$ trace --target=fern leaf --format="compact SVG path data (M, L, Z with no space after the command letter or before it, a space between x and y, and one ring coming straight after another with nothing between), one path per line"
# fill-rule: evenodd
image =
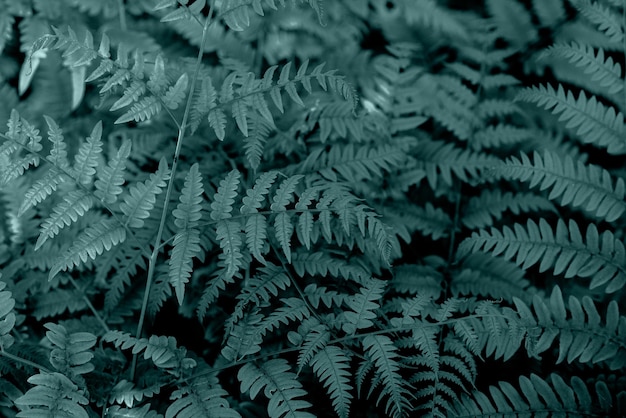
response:
M350 358L338 347L331 345L325 347L316 354L312 359L310 364L314 372L324 385L331 398L334 410L340 418L348 418L352 399L350 380L351 374L349 370L349 366Z
M70 165L67 159L67 145L65 142L62 129L58 126L54 120L48 116L43 115L48 127L48 138L52 145L49 156L46 158L57 167L64 169Z
M519 376L519 383L520 391L508 382L500 382L498 386L490 386L488 394L475 391L470 395L465 394L456 400L451 412L458 415L475 416L482 416L494 414L518 415L527 414L542 414L551 416L566 415L573 411L580 415L610 415L610 400L600 401L594 401L582 379L574 376L568 385L558 374L551 374L549 382L532 373L529 378L524 376ZM602 381L598 381L596 388L597 392L597 398L601 398L609 390Z
M117 119L116 118L115 124L127 123L131 121L140 122L148 120L161 111L162 105L156 96L148 96L133 104L129 110Z
M251 168L256 171L260 165L264 147L273 126L254 112L249 115L250 119L249 124L249 135L244 138L244 145L246 158Z
M308 321L299 326L297 337L294 336L294 333L290 333L289 339L301 346L298 357L298 368L297 375L300 375L302 368L310 363L313 358L317 353L328 345L331 335L327 326L315 320Z
M120 98L111 106L110 111L115 111L131 105L132 104L138 101L141 96L145 93L146 86L144 82L137 80L133 80L130 84L125 90L121 98Z
M42 223L39 237L35 246L35 250L39 249L48 239L53 238L58 234L61 229L74 223L81 217L85 215L93 205L93 198L82 190L70 191L64 198L64 201L59 204L53 209L53 213Z
M91 183L93 175L96 174L96 167L98 167L99 163L98 159L102 151L102 143L101 139L102 131L102 122L98 122L93 129L89 137L87 137L85 142L80 146L77 154L75 157L75 162L72 173L74 178L81 184L86 185L92 184Z
M15 404L22 410L16 416L22 418L38 417L47 418L69 418L73 417L78 418L89 418L89 415L82 405L88 405L89 402L82 391L69 379L61 373L54 372L52 373L42 373L29 377L27 381L35 386L27 391L26 393L15 400Z
M587 97L584 91L580 92L577 100L571 91L566 92L561 84L556 91L550 84L546 86L542 85L527 89L518 94L516 100L534 102L548 110L552 110L552 114L559 115L559 121L564 122L567 129L576 129L576 134L583 143L589 143L606 148L610 154L622 154L626 152L625 148L624 135L626 131L624 127L624 118L622 114L612 107L608 107L597 100L595 96Z
M566 12L562 0L533 0L532 3L533 9L543 27L553 27L558 23L566 20Z
M49 274L49 280L55 277L60 271L70 269L87 261L88 259L95 260L97 256L126 240L126 230L115 222L113 220L105 219L94 225L91 225L75 238L73 243L68 250L63 253L52 267Z
M15 301L10 291L4 290L6 286L6 282L0 281L0 349L3 351L11 346L14 342L14 338L11 334L16 322L16 317L13 309L15 305Z
M240 361L246 356L258 353L261 349L261 345L263 341L263 335L258 330L263 316L257 313L253 313L245 316L242 320L237 322L231 330L227 340L222 349L221 354L229 361Z
M121 194L123 190L120 186L124 183L124 171L126 167L126 162L130 154L132 144L130 140L125 140L113 159L109 162L108 166L103 168L99 173L98 178L94 183L96 189L93 194L103 202L107 204L111 204L117 201L117 197Z
M56 370L68 376L73 377L91 372L96 367L90 361L95 355L90 351L96 343L96 336L87 332L82 332L68 333L67 329L61 325L50 323L44 325L47 330L46 335L47 339L52 343L53 347L50 353L50 362Z
M306 392L296 378L295 374L290 371L290 367L286 360L278 358L269 360L260 366L250 363L245 364L238 372L237 377L241 384L241 393L250 392L250 399L255 399L261 389L269 401L267 411L270 418L314 418L314 415L304 410L312 406L309 402L298 398L305 396Z
M151 177L143 183L139 183L130 187L129 194L124 197L124 201L120 204L120 208L127 217L124 225L133 228L141 228L144 224L144 219L147 219L156 202L156 196L162 192L170 175L170 171L167 165L165 158L162 158L159 163L159 167L157 171L149 176Z
M526 269L540 262L539 271L543 272L552 267L555 275L564 274L566 278L575 277L591 277L590 288L605 286L606 293L618 291L626 284L626 251L622 242L609 231L599 234L594 223L588 226L584 240L577 224L571 219L568 227L563 220L559 220L556 229L556 233L542 217L537 225L533 220L528 220L526 228L516 223L512 229L505 226L502 231L492 228L490 232L485 231L475 232L460 245L459 258L470 252L484 251L503 256L507 260L515 258L515 263Z
M505 178L514 179L530 183L530 187L538 187L543 190L552 188L549 196L550 200L560 199L562 205L569 205L575 208L580 207L598 217L603 218L610 222L617 220L626 209L624 198L626 186L622 179L618 178L614 185L611 176L608 171L598 166L586 165L580 161L574 161L569 155L562 159L555 153L546 150L542 155L535 151L532 163L526 154L521 154L521 159L511 156L499 170Z
M370 278L366 284L366 286L361 288L359 293L347 299L346 302L351 311L345 311L344 314L346 321L341 328L348 334L354 334L359 329L368 328L373 325L372 320L378 317L374 311L380 307L379 300L382 298L385 286L385 282L381 280Z
M188 77L187 73L183 73L178 79L174 85L169 87L162 99L165 105L169 108L173 110L177 109L185 97L187 93Z
M622 25L622 21L621 16L609 8L604 6L599 2L591 2L591 0L575 0L574 5L578 10L578 11L593 24L597 26L600 31L604 33L611 43L621 43L624 37L624 29Z
M192 382L181 389L177 389L170 398L175 401L169 405L165 414L165 418L189 418L193 417L202 418L211 418L215 417L232 418L241 418L241 415L235 410L230 407L227 399L225 399L228 394L219 384L217 379L204 376L193 380Z
M223 260L226 267L225 275L227 280L233 277L238 270L243 266L243 256L241 252L241 248L243 243L241 236L241 225L237 222L225 220L220 220L217 225L216 232L216 237L222 250L219 258Z
M174 237L172 253L169 262L169 274L170 282L175 291L179 304L182 305L184 296L184 288L191 275L192 269L192 258L197 256L201 253L200 242L200 232L197 228L198 222L201 218L201 207L203 190L198 164L193 164L190 169L185 179L185 183L180 198L180 202L173 213L178 231Z
M34 308L33 315L38 321L44 318L57 316L66 312L73 314L88 308L83 297L83 293L73 289L53 289L42 295L37 301Z
M65 181L65 176L59 173L54 169L50 169L42 178L36 181L34 185L30 187L26 193L18 211L18 216L22 215L29 209L35 206L43 201L55 191L57 190L57 186Z
M542 56L555 56L564 58L577 67L582 67L584 73L589 75L592 80L607 90L609 94L614 94L618 93L623 89L622 74L622 70L620 64L613 61L612 57L605 58L605 54L602 48L598 49L597 54L592 46L573 42L569 44L559 43L552 46L543 52Z
M565 360L569 363L576 361L583 363L593 363L606 362L612 370L622 368L626 362L626 343L617 336L618 329L625 317L619 315L619 307L615 301L610 302L607 309L605 325L601 324L602 319L593 301L589 296L585 296L580 299L570 295L567 305L564 300L560 288L555 286L549 298L545 300L537 295L534 296L530 306L514 296L514 301L520 320L522 329L527 333L527 349L530 355L537 356L550 348L555 339L559 341L557 365ZM535 313L531 312L531 306Z
M219 16L224 19L229 28L235 31L242 31L250 26L250 11L260 16L264 16L263 2L261 0L228 0L223 3L220 12ZM308 3L318 16L319 21L323 26L323 9L321 0L301 0L299 1ZM265 0L264 3L273 10L277 10L274 0ZM285 2L281 2L281 6L285 6Z
M376 373L382 384L382 389L376 404L379 404L383 397L388 397L385 410L388 415L395 417L400 417L411 408L408 399L409 394L407 390L403 385L404 380L399 373L400 366L397 360L399 356L397 352L397 348L387 336L383 335L368 335L362 340L363 347L375 367Z
M220 220L227 219L232 217L231 213L233 209L234 199L238 195L237 190L239 186L241 174L238 170L231 170L224 179L220 181L217 193L214 194L212 203L211 204L211 210L210 215L212 220Z

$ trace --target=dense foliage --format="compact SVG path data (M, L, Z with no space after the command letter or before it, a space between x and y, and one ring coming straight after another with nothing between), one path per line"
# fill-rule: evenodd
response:
M6 128L0 137L0 414L9 417L329 417L626 416L626 317L621 312L626 301L625 201L626 109L626 2L619 0L291 0L0 0L0 121Z

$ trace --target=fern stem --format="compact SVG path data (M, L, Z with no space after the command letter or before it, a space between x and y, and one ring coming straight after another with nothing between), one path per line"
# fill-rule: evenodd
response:
M70 281L77 291L78 290L81 294L83 299L86 303L89 309L93 314L96 319L101 325L106 332L110 332L110 329L102 317L94 307L85 293L83 289L80 288L74 279L70 276L68 276Z
M14 362L22 364L37 369L46 373L51 373L53 372L44 366L29 360L19 357L7 352L3 348L0 351L0 356L4 357Z
M161 240L168 212L169 201L173 186L179 158L185 136L187 124L196 83L200 69L204 51L204 47L213 12L212 6L209 15L203 27L202 37L192 80L182 121L178 133L175 152L172 165L171 172L166 192L158 231L155 239L152 253L150 257L143 300L136 332L136 338L140 339L142 333L153 279L156 266L156 262L161 249ZM132 360L130 376L132 382L134 381L137 358L136 353Z
M117 0L119 18L120 20L120 27L122 31L126 31L127 29L126 17L125 12L124 0Z

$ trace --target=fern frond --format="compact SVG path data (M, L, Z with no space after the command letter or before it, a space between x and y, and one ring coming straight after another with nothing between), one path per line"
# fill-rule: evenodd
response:
M72 176L76 179L79 184L90 185L94 174L96 174L96 168L100 165L98 160L101 153L103 144L101 140L102 130L102 123L98 122L94 127L89 137L87 137L85 142L79 147L72 170Z
M4 290L6 287L6 283L0 280L0 350L4 351L13 345L14 341L14 338L11 334L16 322L16 317L13 309L15 305L15 301L10 291Z
M515 48L522 48L527 44L535 40L538 36L537 30L533 25L531 19L531 15L524 5L512 0L487 0L486 7L489 13L492 17L497 27L497 33L512 44Z
M591 277L590 289L605 285L607 293L614 292L622 288L626 283L626 251L622 242L614 237L612 232L606 231L600 235L594 223L588 226L584 240L576 221L570 220L568 226L560 218L557 224L556 234L544 218L541 218L538 226L533 220L528 220L526 228L519 224L515 224L512 229L506 226L501 231L492 227L490 232L483 230L474 233L460 244L458 253L459 257L482 250L496 255L501 255L508 260L515 258L515 263L526 269L540 262L539 271L543 272L552 268L555 275L563 274L567 278L578 276L583 278Z
M258 209L262 207L270 188L274 182L278 172L268 172L262 174L256 181L253 188L247 190L246 196L242 198L242 205L239 211L243 214L252 214L247 219L245 224L246 244L251 254L259 261L265 265L266 262L262 254L265 252L263 248L265 244L267 236L267 221L265 216L258 213Z
M153 209L156 202L156 196L162 192L170 175L170 171L164 157L159 161L159 168L155 173L151 174L149 179L142 183L138 183L130 187L128 195L124 196L124 201L120 204L120 208L127 217L124 225L133 228L141 228L144 224L144 220L150 216L150 211Z
M260 366L250 363L245 364L238 372L237 377L241 384L241 393L249 392L251 399L255 399L261 389L269 401L267 411L270 418L314 418L314 415L304 410L312 406L309 402L298 398L306 395L306 391L302 387L286 360L278 358L269 360Z
M184 287L191 275L192 269L192 258L197 257L201 253L200 240L200 232L197 228L201 215L202 195L204 191L200 176L198 164L193 164L186 176L185 183L180 198L180 202L173 213L178 231L174 237L172 253L169 262L169 274L170 282L175 291L179 304L182 305L184 296Z
M41 224L40 233L37 242L35 246L35 250L39 249L48 239L53 238L58 235L61 229L74 223L81 217L85 215L91 208L94 202L92 196L82 190L70 191L64 198L64 201L59 204L53 209L53 213Z
M278 10L274 0L229 0L224 2L221 6L219 15L232 30L237 31L242 31L250 26L250 13L251 11L260 16L264 16L265 13L263 3L271 9ZM300 3L307 2L316 13L320 23L323 27L323 16L324 12L321 0L300 0ZM281 6L285 6L285 2L280 2Z
M624 199L626 188L624 181L620 178L615 181L615 185L608 171L598 166L584 164L581 160L575 161L568 155L563 159L553 152L546 150L542 155L537 152L533 153L533 162L531 162L527 155L522 153L521 158L511 157L496 170L505 178L529 182L531 187L539 186L540 190L551 189L548 199L553 200L560 199L560 205L569 205L575 208L580 207L609 222L616 221L626 210Z
M560 83L557 90L548 84L530 88L524 90L517 95L516 100L533 102L559 116L559 121L564 122L566 128L573 129L577 128L576 134L583 143L589 143L602 147L606 147L608 152L612 154L622 154L626 152L624 118L621 112L612 107L604 105L593 96L587 98L584 91L581 91L577 100L571 91L566 91Z
M604 325L593 300L588 296L583 296L581 300L571 295L566 305L559 287L555 285L549 298L545 300L538 295L535 295L530 306L514 296L514 301L520 320L522 330L526 332L526 347L530 355L537 356L550 348L555 339L559 341L557 365L565 360L569 363L576 361L583 363L593 363L606 362L611 370L621 369L626 363L626 341L618 336L620 327L626 325L626 317L620 315L617 301L611 301L608 306ZM532 306L535 313L530 310Z
M258 353L261 349L261 344L263 341L263 335L258 330L263 317L257 313L253 313L244 316L242 320L238 321L231 330L220 354L229 361L239 361L246 356Z
M61 271L67 270L86 262L88 259L95 260L97 256L126 240L126 229L110 219L103 219L99 223L89 226L74 239L74 243L62 254L52 267L49 273L49 281L53 278Z
M126 162L130 154L132 141L125 140L113 158L109 161L108 166L99 171L98 178L94 183L95 188L94 195L96 197L106 204L111 204L116 202L118 197L123 191L120 186L124 184L124 171L126 167Z
M532 193L517 193L507 192L503 194L500 190L490 190L486 189L479 196L470 198L462 217L461 221L467 228L474 229L487 227L493 225L494 220L500 220L505 211L509 211L516 215L526 212L532 212L545 211L556 212L556 209L549 199Z
M313 370L326 389L331 398L334 410L340 418L348 418L352 399L350 380L351 374L349 370L349 365L350 359L341 348L330 345L323 348L315 354L310 363Z
M580 13L599 29L612 43L621 43L624 36L624 28L622 24L621 16L609 7L605 7L601 2L593 2L590 0L575 0L573 3Z
M347 299L346 303L350 309L344 312L344 316L346 321L343 325L342 328L346 333L352 335L359 329L368 328L373 325L372 319L378 317L374 311L380 307L379 302L382 298L386 283L381 280L370 278L357 294Z
M35 182L26 192L23 200L18 211L18 216L22 215L29 209L35 206L43 201L57 190L57 186L62 183L65 182L66 176L58 172L54 169L50 169L45 173L43 177Z
M240 418L241 416L238 412L230 407L227 399L224 398L229 394L219 385L219 381L215 378L205 376L193 380L182 388L172 392L171 399L175 401L169 405L165 414L165 418L189 418L193 417L202 418L212 418L216 417L231 418Z
M532 0L532 6L534 11L543 27L553 27L558 23L567 19L564 5L561 0Z
M35 304L33 315L38 321L44 318L53 317L65 313L66 311L72 314L79 312L87 308L87 306L84 299L82 298L83 294L77 290L61 289L53 289L41 295Z
M489 394L476 391L470 394L462 394L456 401L452 407L451 413L466 416L490 416L494 414L507 414L518 415L522 414L539 415L547 414L554 416L564 414L566 415L573 411L580 415L610 415L610 409L611 399L601 399L604 395L610 393L604 382L598 380L596 388L598 401L594 400L582 379L574 376L568 385L558 374L550 374L550 382L534 374L529 377L519 376L519 385L521 392L508 382L499 382L498 386L490 386Z
M161 111L162 107L161 103L156 96L149 96L144 98L133 104L129 110L117 119L115 121L116 124L126 123L131 121L140 122L148 120Z
M38 417L45 418L89 418L89 415L82 405L88 405L89 402L84 393L69 379L61 373L54 372L52 373L40 373L28 378L28 382L36 386L27 391L26 393L15 400L15 404L22 410L16 416L22 418Z
M543 52L541 56L555 56L564 58L577 67L582 67L584 73L589 75L592 81L603 87L610 94L614 94L618 93L623 89L622 70L620 64L613 61L612 57L605 58L605 54L602 48L598 49L597 54L592 46L581 43L572 42L571 44L559 43L552 46Z
M69 333L65 327L52 323L48 323L43 326L47 329L46 337L52 344L53 348L50 353L50 362L56 370L67 376L72 377L88 373L94 370L95 366L90 361L95 355L90 351L96 343L96 336L88 332L81 332Z
M154 411L150 409L150 405L146 404L141 407L129 408L123 408L117 405L114 405L108 408L107 413L107 418L159 418L161 415Z
M388 415L395 417L401 417L411 408L409 400L411 395L405 386L405 383L399 372L400 367L397 359L399 356L397 348L387 336L383 335L367 335L362 342L364 349L375 368L376 381L380 380L382 387L381 392L376 402L377 406L383 398L388 397L385 410Z

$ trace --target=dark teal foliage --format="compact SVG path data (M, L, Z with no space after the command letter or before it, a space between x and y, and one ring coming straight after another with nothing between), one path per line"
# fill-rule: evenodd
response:
M0 152L0 415L10 417L135 417L139 418L256 417L467 417L626 416L626 360L625 133L626 4L621 0L340 0L0 0Z

